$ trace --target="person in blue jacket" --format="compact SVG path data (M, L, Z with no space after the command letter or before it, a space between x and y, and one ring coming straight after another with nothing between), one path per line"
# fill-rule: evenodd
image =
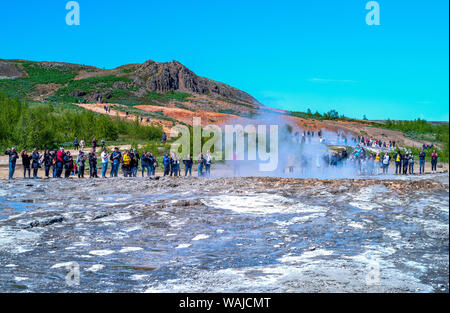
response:
M166 153L163 158L164 172L164 176L165 176L169 175L170 169L171 161L170 157L168 153Z
M419 155L419 170L420 174L426 173L425 172L425 166L426 152L425 154L424 149L421 149L421 151Z
M12 149L6 151L5 154L5 155L9 155L9 179L13 179L14 174L16 165L16 162L19 158L19 156L14 147L10 148Z
M120 152L119 151L118 147L115 147L110 157L111 162L112 164L110 177L117 177L118 175L118 171L120 166L121 158L122 157Z

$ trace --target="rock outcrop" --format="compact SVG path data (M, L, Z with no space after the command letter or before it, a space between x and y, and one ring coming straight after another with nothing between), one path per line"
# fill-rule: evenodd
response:
M244 102L254 105L259 105L258 101L247 93L235 88L222 83L198 76L186 67L177 61L173 61L168 63L159 63L150 60L138 66L133 74L136 75L135 83L140 84L145 83L145 86L148 91L163 93L172 91L176 91L192 93L204 95L210 95L227 98L233 100Z
M15 64L13 63L6 62L2 61L0 61L0 79L15 79L20 78L25 76L25 74L19 70Z

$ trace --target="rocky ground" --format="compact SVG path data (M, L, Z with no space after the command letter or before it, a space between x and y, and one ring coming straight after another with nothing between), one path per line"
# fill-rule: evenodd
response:
M21 180L0 182L0 292L32 291L45 292L119 292L123 291L140 292L442 292L448 292L449 261L448 257L449 231L448 208L449 200L448 173L418 177L390 177L386 179L353 179L331 180L267 178L171 178L95 180ZM79 285L69 285L66 278L75 263L79 269Z

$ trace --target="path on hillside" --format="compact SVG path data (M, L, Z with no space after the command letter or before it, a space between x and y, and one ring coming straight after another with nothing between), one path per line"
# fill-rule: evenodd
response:
M130 122L135 121L136 117L141 117L137 115L129 113L128 118L125 112L114 109L114 106L125 107L125 105L109 103L107 104L112 106L111 107L110 113L107 113L104 108L105 104L99 103L77 103L76 105L85 109L101 114L108 115L112 117L119 116L119 118L130 121ZM170 121L152 118L150 118L150 122L146 122L146 116L141 123L143 125L148 125L146 126L155 125L161 125L165 133L170 134L170 130L174 124Z
M416 147L420 148L424 144L429 144L432 142L410 138L400 131L374 127L367 124L362 124L354 122L309 119L305 119L288 115L279 115L289 124L304 129L316 130L323 129L333 132L344 132L348 135L369 137L375 140L390 141L395 141L398 147ZM193 117L200 117L202 122L203 127L209 124L222 125L226 123L234 124L239 123L245 125L249 123L251 119L223 113L204 111L195 112L181 108L163 107L148 105L139 105L132 108L150 112L155 112L162 111L165 116L192 126ZM106 113L104 109L105 104L99 103L89 103L85 104L76 104L85 109L93 111L97 113L113 116L117 115L123 119L134 121L138 115L130 113L127 119L125 112L114 109L114 106L127 108L120 104L108 103L111 107L111 113ZM173 122L165 120L152 118L146 123L146 116L141 123L144 125L162 125L164 131L170 136L170 131L173 126ZM438 148L439 144L434 143Z

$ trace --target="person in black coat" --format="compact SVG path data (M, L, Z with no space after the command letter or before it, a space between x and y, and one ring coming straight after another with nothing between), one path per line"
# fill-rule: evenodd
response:
M38 171L41 165L40 164L40 155L36 148L33 150L32 157L32 161L33 173L33 177L34 179L38 178L37 173L38 175Z
M92 149L88 156L90 168L90 178L98 178L97 173L97 159L94 148Z
M21 152L22 163L24 171L24 178L26 178L26 174L28 171L28 178L31 178L30 172L31 162L32 157L29 155L28 154L26 150L25 150Z
M147 154L144 150L141 156L141 165L142 177L146 176L145 175L145 171L147 171L147 176L149 176L151 175L151 171L149 163L149 159Z
M406 152L402 160L403 171L403 175L407 175L408 173L408 166L409 158L409 154L410 153Z
M69 178L73 168L73 158L70 153L71 152L66 152L64 156L64 167L65 173L64 177L67 178Z
M151 174L149 175L154 176L155 174L155 170L158 165L156 158L154 157L152 153L148 153L148 163L150 168Z

